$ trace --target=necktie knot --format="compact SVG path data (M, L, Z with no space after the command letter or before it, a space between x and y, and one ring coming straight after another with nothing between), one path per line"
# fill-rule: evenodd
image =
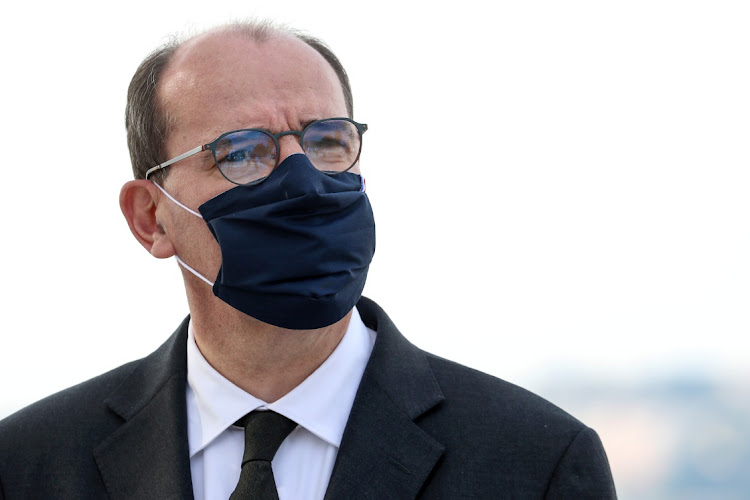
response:
M271 462L282 442L298 426L295 422L273 411L253 411L237 421L236 425L245 427L245 445L242 463L242 470L238 484L230 499L234 500L246 498L261 499L278 499L270 461Z

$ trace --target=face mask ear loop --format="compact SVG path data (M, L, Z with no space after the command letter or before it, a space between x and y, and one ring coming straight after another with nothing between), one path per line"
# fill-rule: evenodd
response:
M156 182L152 181L153 184L166 196L173 202L190 213L202 219L203 218L201 214L187 207L178 201L173 197L163 188ZM194 275L202 280L210 286L213 287L214 283L209 280L188 265L183 261L175 254L175 258L180 265Z
M360 192L364 193L365 191L366 193L366 184L365 179L363 176L359 176L361 177L361 185Z
M180 265L212 287L214 286L214 283L209 280L185 263L176 255L175 254L175 258Z
M194 215L200 218L203 218L201 214L187 207L181 203L172 196L163 188L156 182L152 181L153 184L165 195L173 202L185 210Z

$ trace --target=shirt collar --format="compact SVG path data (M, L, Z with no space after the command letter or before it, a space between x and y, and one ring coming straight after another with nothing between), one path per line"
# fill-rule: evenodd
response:
M339 447L360 381L373 347L376 333L364 325L356 308L354 308L346 333L334 351L317 370L290 392L273 403L267 403L242 390L224 377L208 363L196 345L191 322L188 329L187 354L188 379L187 396L189 450L191 457L203 449L240 418L251 411L261 408L270 409L291 419L321 439L334 446Z

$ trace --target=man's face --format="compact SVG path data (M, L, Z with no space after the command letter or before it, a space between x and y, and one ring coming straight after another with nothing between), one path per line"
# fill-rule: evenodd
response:
M276 133L288 130L301 130L313 120L347 115L343 92L336 74L327 62L312 48L292 37L273 38L260 44L239 35L212 33L190 41L177 52L164 73L159 91L160 101L172 126L167 142L167 153L170 158L213 140L224 132L245 128L262 128ZM219 247L205 223L169 201L164 197L158 205L156 215L179 257L209 279L215 279L221 264ZM203 152L171 166L163 187L179 201L194 210L211 198L236 186L224 178L215 166L210 152ZM285 136L280 139L280 163L289 155L302 152L297 137Z

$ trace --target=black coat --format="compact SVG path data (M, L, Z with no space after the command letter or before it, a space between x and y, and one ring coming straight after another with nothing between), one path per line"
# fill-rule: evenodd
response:
M383 310L365 297L356 305L365 324L377 332L377 340L360 385L341 443L326 499L496 498L606 499L616 497L606 456L596 433L546 400L514 385L419 350L400 334ZM37 402L0 422L0 498L130 498L192 498L186 419L186 351L187 319L164 345L151 355Z

